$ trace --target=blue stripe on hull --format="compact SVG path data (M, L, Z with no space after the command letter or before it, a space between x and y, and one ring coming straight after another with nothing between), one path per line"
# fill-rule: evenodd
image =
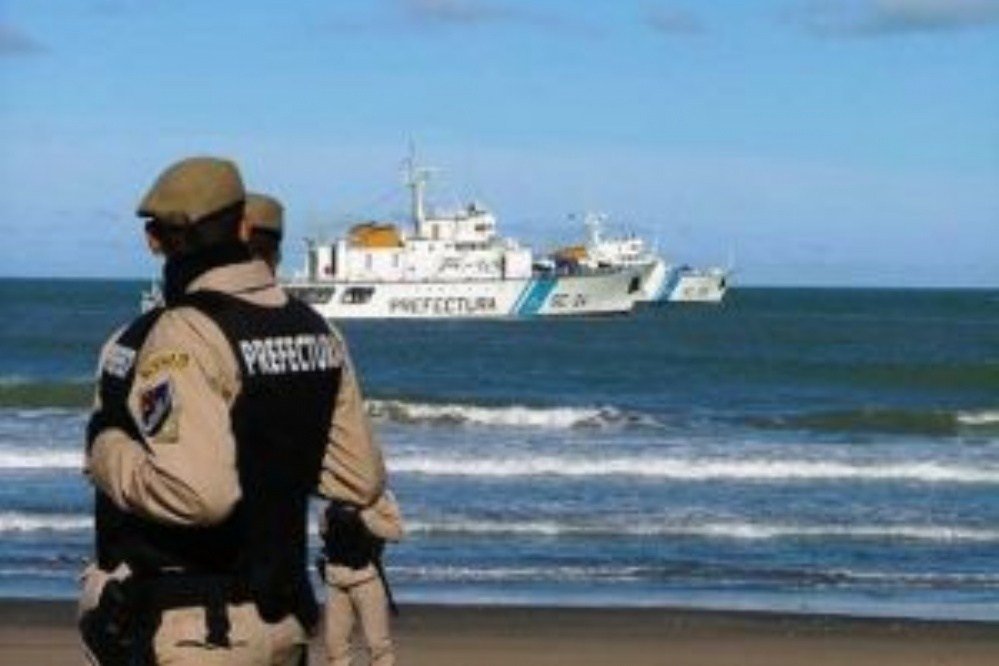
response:
M535 279L530 279L517 297L510 311L510 315L517 315L522 304L526 297L531 291L535 284Z
M654 299L655 302L668 301L673 292L680 280L681 274L681 270L675 266L668 269L670 273L663 283L658 293Z
M514 314L518 316L532 316L537 315L542 307L557 284L557 278L538 278L531 281L525 290L525 292L514 307Z

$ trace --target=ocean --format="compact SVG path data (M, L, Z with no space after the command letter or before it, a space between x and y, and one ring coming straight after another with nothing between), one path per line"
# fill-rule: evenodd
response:
M687 607L999 620L999 290L772 289L735 287L721 307L684 305L649 308L626 317L480 322L347 322L343 324L408 527L408 539L388 550L387 565L397 596L402 602ZM76 578L91 550L91 493L81 473L83 438L98 346L114 328L135 314L140 282L0 279L0 597L69 598L76 593Z

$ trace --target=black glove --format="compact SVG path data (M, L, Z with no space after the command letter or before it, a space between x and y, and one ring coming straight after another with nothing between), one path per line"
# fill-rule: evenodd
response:
M360 569L372 562L376 537L371 534L360 515L360 507L352 504L332 501L328 506L324 515L325 524L324 541L324 554L331 564L346 566L352 569Z
M130 662L136 642L135 619L135 607L131 586L126 582L110 579L103 586L98 605L93 609L84 613L79 622L79 628L84 645L101 666L127 666Z

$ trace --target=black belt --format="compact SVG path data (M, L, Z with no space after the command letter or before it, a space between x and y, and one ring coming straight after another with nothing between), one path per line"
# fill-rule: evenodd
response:
M138 580L137 590L140 607L152 616L154 625L158 625L163 612L177 608L200 607L205 609L206 633L206 643L220 647L230 647L229 631L230 627L226 606L252 601L252 595L244 583L231 576L176 574L167 574Z

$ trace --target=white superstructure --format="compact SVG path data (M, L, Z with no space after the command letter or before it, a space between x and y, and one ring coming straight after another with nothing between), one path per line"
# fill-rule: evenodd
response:
M645 266L578 267L570 270L534 263L532 250L498 234L496 217L477 202L451 212L427 211L424 195L430 171L418 168L411 158L408 163L407 184L411 191L412 233L408 233L391 223L368 222L354 225L347 236L328 243L309 241L305 274L285 283L288 290L312 304L320 313L329 318L398 318L511 317L623 313L631 309L649 268Z
M649 248L644 239L634 235L613 238L605 236L602 230L605 216L589 213L584 216L584 225L587 231L585 244L563 248L551 255L556 262L573 262L584 266L605 268L614 267L640 267L645 269L637 300L648 302L721 302L727 290L729 271L718 267L698 269L686 265L678 266L670 265L653 249Z

